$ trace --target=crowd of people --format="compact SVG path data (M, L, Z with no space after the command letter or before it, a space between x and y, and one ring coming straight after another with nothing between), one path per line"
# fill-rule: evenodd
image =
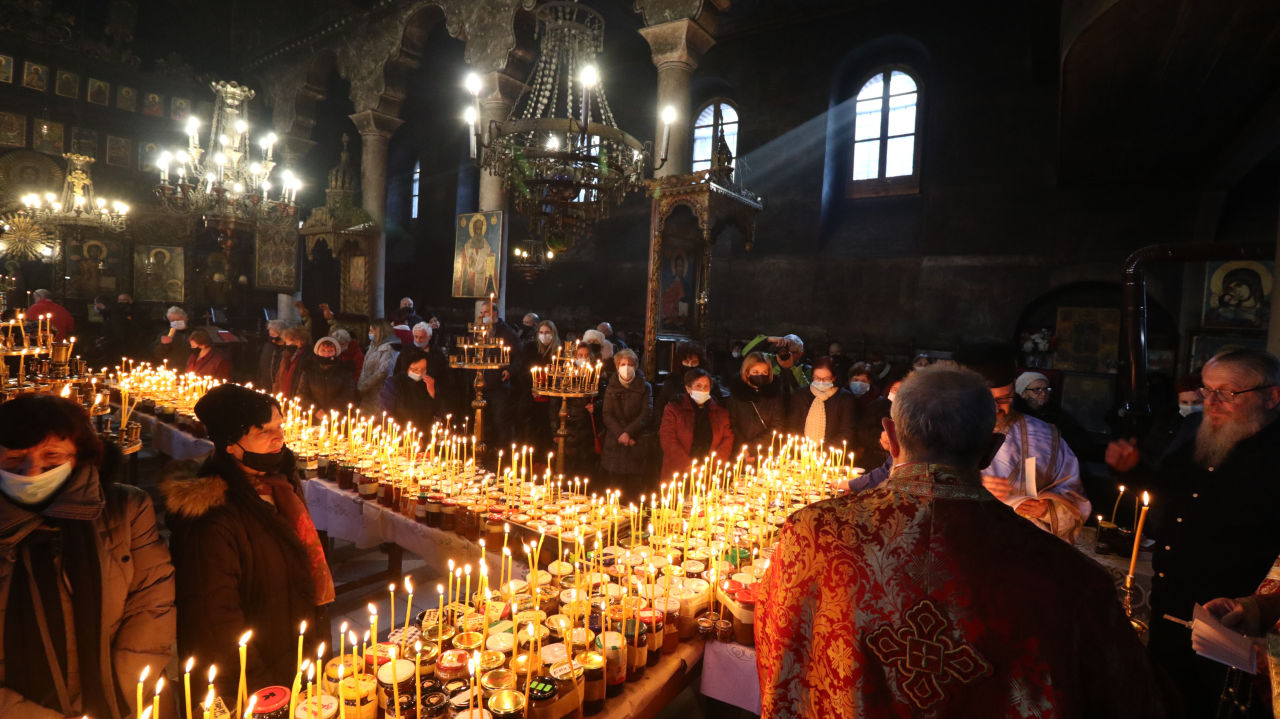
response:
M765 715L879 716L894 708L929 715L1179 716L1207 716L1218 704L1225 668L1195 654L1185 625L1198 602L1240 629L1260 634L1280 616L1280 605L1263 581L1280 565L1280 483L1280 360L1260 350L1226 350L1176 385L1178 403L1156 417L1148 433L1100 444L1051 401L1053 385L1044 372L1020 372L1012 345L972 342L939 362L922 356L899 372L881 357L847 358L836 345L814 358L796 335L761 335L734 345L729 365L717 374L703 345L684 341L670 351L670 371L658 386L643 373L643 356L606 322L575 336L574 359L605 368L597 395L567 401L566 470L639 494L704 456L756 455L782 432L853 452L867 472L849 481L839 496L796 512L783 528L758 612L759 667ZM216 450L197 472L166 477L160 487L170 539L166 548L146 495L117 481L119 458L90 432L83 409L58 397L22 397L0 405L0 612L4 656L39 656L44 661L0 663L0 715L127 717L131 682L143 665L164 666L172 647L234 667L232 638L249 625L261 632L250 655L250 684L282 683L292 673L297 621L323 620L334 587L282 436L279 404L269 396L230 383L212 390L194 408ZM253 368L255 386L302 399L318 416L351 405L425 427L449 414L465 417L470 380L450 370L439 319L420 317L407 298L394 318L343 327L324 306L315 321L271 322ZM1116 600L1114 583L1072 545L1093 513L1081 477L1081 462L1096 455L1116 479L1157 496L1148 531L1155 540L1149 652L1143 650ZM527 314L517 326L492 315L487 302L478 304L475 318L516 349L508 366L486 373L492 443L523 442L549 448L562 401L535 393L527 369L551 358L567 336L550 320ZM176 306L154 347L191 367L227 369L208 331L188 328L186 314Z

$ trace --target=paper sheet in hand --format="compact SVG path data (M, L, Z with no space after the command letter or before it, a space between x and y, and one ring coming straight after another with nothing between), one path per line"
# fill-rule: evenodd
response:
M1036 461L1035 457L1028 457L1025 462L1023 475L1024 481L1024 491L1027 496L1033 499L1038 499L1036 471Z
M1192 638L1193 649L1201 656L1251 674L1257 674L1257 669L1253 642L1247 637L1225 626L1200 604L1196 604L1193 609Z

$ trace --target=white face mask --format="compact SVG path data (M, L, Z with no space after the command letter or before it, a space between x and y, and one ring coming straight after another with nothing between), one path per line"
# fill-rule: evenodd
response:
M869 383L860 381L850 381L849 386L852 393L856 396L861 396L865 394L869 391L870 387Z
M546 332L539 332L537 335L539 342L544 345L549 345L552 341L553 337L552 333Z
M831 390L834 386L834 382L813 381L810 386L815 390L821 392L825 392Z
M409 371L407 375L411 381L418 382L422 380L423 375L415 372Z
M74 466L74 459L34 476L21 475L0 469L0 491L16 502L29 505L38 504L50 497L68 478Z
M482 317L481 318L481 323L484 324L491 324L492 322L492 317L487 315Z
M186 329L186 320L175 320L170 322L170 328L178 330L182 330Z
M629 365L619 366L617 371L619 376L625 381L629 381L633 379L635 375L635 368Z
M1183 417L1187 417L1195 413L1203 412L1204 408L1203 404L1179 404L1179 414Z
M706 403L710 398L710 392L704 391L690 390L689 394L691 398L696 404L700 406Z

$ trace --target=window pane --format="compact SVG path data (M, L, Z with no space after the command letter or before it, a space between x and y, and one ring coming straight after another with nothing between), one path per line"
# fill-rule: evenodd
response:
M889 136L911 134L915 132L917 93L890 97L889 104L888 132Z
M711 130L713 129L709 127L704 130L699 128L695 133L693 152L693 160L695 163L703 161L710 162L713 144Z
M857 100L864 100L878 98L882 98L884 91L884 82L883 73L878 73L866 82L857 95Z
M879 175L879 139L855 143L854 149L853 172L853 180L876 179Z
M881 117L882 99L875 99L857 102L857 107L855 125L855 140L863 140L881 137Z
M722 103L720 106L722 123L726 125L737 122L738 116L735 109L730 105Z
M732 124L725 124L722 129L725 139L730 151L736 159L737 155L737 146L738 126L736 122Z
M914 145L915 139L914 134L902 137L894 138L887 140L886 161L886 177L908 176L913 174L914 154Z
M710 160L704 161L696 161L692 163L692 171L696 172L710 169Z
M714 105L709 105L700 112L695 123L695 127L708 126L712 125L714 121Z
M917 86L913 78L908 74L898 71L891 72L890 87L890 95L896 95L917 91Z

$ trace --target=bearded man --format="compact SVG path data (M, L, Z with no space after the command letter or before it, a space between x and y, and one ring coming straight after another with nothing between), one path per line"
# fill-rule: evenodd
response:
M1170 448L1156 470L1150 534L1157 538L1153 561L1151 649L1154 658L1166 667L1186 697L1190 716L1211 716L1222 687L1225 667L1193 654L1188 629L1160 618L1166 614L1190 621L1194 603L1205 603L1217 597L1240 597L1254 594L1280 553L1280 422L1280 360L1264 351L1243 349L1221 353L1209 361L1202 370L1204 408L1198 427L1183 433L1184 441Z
M1090 515L1091 507L1081 482L1078 459L1055 426L1019 411L1014 406L1015 392L1016 350L1012 345L986 343L965 346L954 356L958 363L981 374L989 384L997 409L996 431L1006 438L989 466L982 471L983 484L991 494L1014 509L1019 515L1066 541L1073 542ZM1034 476L1027 470L1034 458Z

